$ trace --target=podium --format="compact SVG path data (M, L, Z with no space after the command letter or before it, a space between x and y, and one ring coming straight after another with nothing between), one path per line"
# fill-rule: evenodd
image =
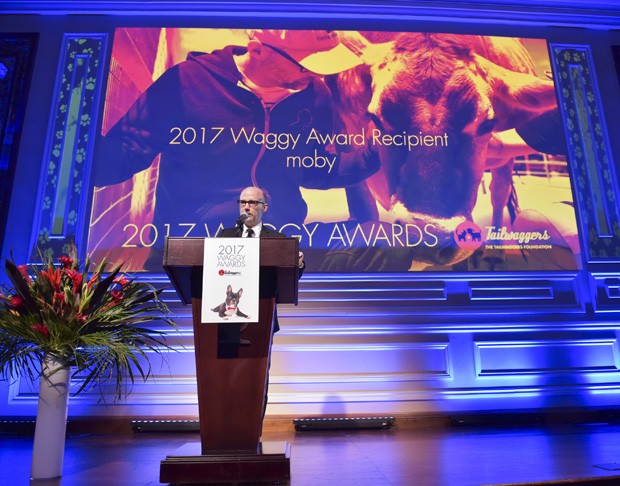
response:
M252 481L263 482L290 479L290 448L286 442L261 443L260 439L271 349L276 303L297 303L299 269L298 264L298 240L294 238L260 238L259 314L258 321L244 324L237 323L207 324L201 322L202 294L202 275L204 256L204 238L166 238L164 250L164 268L183 303L192 305L200 429L200 447L190 444L160 462L160 481L166 483L211 483Z

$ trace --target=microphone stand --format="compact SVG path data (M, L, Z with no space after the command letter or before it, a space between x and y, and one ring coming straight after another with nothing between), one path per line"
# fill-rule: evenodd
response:
M248 217L247 214L243 214L241 215L240 215L236 222L237 231L236 232L236 237L241 237L242 235L243 229L243 225L245 221Z

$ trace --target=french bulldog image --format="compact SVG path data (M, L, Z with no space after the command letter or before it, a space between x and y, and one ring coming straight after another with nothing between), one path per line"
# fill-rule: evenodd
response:
M243 313L238 307L239 301L241 297L243 292L241 287L238 292L233 292L231 285L228 285L227 288L225 301L218 306L212 309L213 312L217 312L220 318L228 319L232 316L238 316L244 318L249 318L249 316Z

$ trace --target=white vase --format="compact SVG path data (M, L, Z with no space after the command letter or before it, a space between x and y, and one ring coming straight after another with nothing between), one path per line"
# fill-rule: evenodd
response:
M35 430L31 474L31 479L38 480L57 478L62 475L68 406L70 375L70 369L66 364L46 355L43 360Z

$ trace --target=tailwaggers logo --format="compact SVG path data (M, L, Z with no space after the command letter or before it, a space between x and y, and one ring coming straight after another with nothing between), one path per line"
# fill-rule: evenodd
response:
M551 249L553 245L546 243L551 237L546 229L542 231L529 231L527 232L513 231L504 226L500 227L490 226L485 227L486 232L484 234L480 227L471 221L467 221L458 225L454 232L454 238L457 245L461 248L469 250L476 250L486 241L486 248L495 249L502 249L506 250L511 249L527 250L538 249Z
M460 248L470 250L476 250L483 244L482 232L479 226L470 221L466 221L459 224L454 232L454 238L456 243Z
M485 240L493 242L497 242L499 244L491 245L487 244L487 247L497 249L541 250L551 249L554 247L548 242L551 238L546 229L542 231L512 231L504 226L500 228L494 226L486 227L487 232Z

